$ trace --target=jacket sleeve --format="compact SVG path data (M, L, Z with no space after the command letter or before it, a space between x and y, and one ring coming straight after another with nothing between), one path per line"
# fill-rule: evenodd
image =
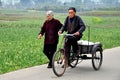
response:
M45 21L42 27L41 28L41 32L40 30L39 35L42 34L40 35L44 35L44 34L46 30L46 25L45 27L46 22Z
M59 28L60 30L63 25L58 19L57 22L58 30Z
M85 31L86 27L84 23L80 17L78 17L78 24L80 27L81 28L77 31L80 33L83 33Z
M67 31L68 20L68 16L65 20L64 24L61 28L60 30L63 31L61 32Z

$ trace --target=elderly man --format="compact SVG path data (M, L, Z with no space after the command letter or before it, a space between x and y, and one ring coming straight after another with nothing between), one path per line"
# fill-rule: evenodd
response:
M57 47L58 39L58 32L59 30L62 26L61 22L59 20L55 19L54 19L53 15L54 17L53 11L47 11L46 16L47 19L44 23L38 36L38 39L41 39L45 32L44 48L43 53L44 51L44 53L47 57L49 60L48 67L46 68L52 68L52 61L53 55L55 52Z
M83 33L85 29L85 25L81 18L80 17L76 15L76 9L74 7L70 7L68 10L68 15L66 19L63 27L59 30L58 34L60 34L64 31L67 31L69 35L70 34L74 34L74 35L76 38L77 39L73 38L68 38L67 42L65 47L67 55L66 53L66 55L69 60L70 53L70 49L72 44L74 54L77 54L78 53L78 49L77 42L82 36L82 32Z

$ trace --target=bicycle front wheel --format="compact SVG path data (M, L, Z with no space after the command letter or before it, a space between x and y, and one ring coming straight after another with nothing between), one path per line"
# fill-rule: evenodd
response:
M75 68L78 63L79 58L76 56L74 56L74 53L70 53L70 59L69 57L70 63L71 64L69 64L71 68Z
M63 75L66 69L66 64L65 66L66 60L64 53L65 53L64 50L65 49L58 49L60 50L56 51L53 57L52 63L53 67L53 71L55 75L59 77Z

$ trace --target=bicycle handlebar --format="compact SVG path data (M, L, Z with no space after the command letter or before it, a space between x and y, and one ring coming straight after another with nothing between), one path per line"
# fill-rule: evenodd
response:
M65 34L66 37L75 37L74 34Z
M76 38L74 34L59 34L64 36L67 37L71 37Z

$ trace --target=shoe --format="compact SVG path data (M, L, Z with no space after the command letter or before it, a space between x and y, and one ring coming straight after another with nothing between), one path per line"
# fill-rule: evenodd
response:
M50 65L48 65L47 68L52 68L52 66Z
M52 64L50 63L49 62L47 68L52 68Z

